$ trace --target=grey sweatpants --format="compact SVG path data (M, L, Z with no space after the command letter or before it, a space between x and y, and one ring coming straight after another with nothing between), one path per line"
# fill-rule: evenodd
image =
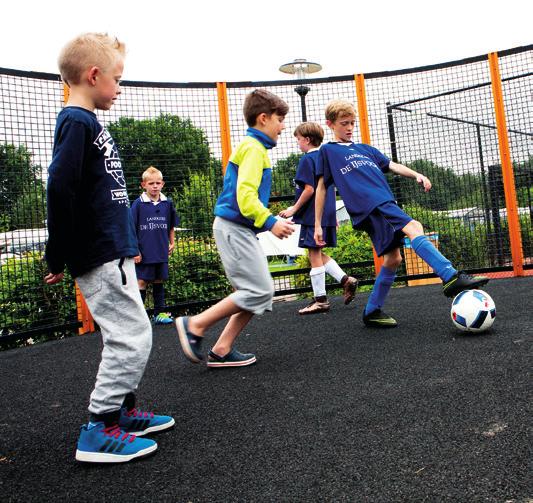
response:
M95 386L90 398L89 411L95 414L102 414L119 410L127 393L135 391L143 375L150 354L152 342L152 329L150 321L143 305L138 287L133 257L110 261L75 279L94 319L100 327L103 341L102 359L98 371ZM120 268L120 260L125 261Z

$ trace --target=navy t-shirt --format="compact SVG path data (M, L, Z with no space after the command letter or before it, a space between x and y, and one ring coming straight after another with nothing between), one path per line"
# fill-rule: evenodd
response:
M47 222L49 237L46 247L45 256L50 272L56 274L62 272L66 266L73 277L79 276L102 264L118 258L136 256L138 252L137 243L130 213L129 203L121 161L112 137L98 121L94 113L80 107L66 107L58 115L55 130L53 156L48 172L47 191Z
M296 173L295 180L296 187L295 194L295 201L297 201L303 192L305 185L309 185L316 189L317 182L316 169L319 153L319 149L307 153L301 157ZM322 226L336 226L335 187L331 184L327 189L326 197L322 219ZM293 221L298 224L302 224L308 226L314 226L315 222L315 193L306 204L294 215Z
M169 252L169 238L170 232L174 232L174 227L179 224L179 218L172 202L162 194L160 194L160 200L156 203L152 202L148 197L143 194L132 203L131 210L137 237L142 264L151 264L168 262Z
M389 170L390 160L377 149L371 146L364 144L330 142L321 146L317 167L317 176L323 176L326 187L334 184L338 190L352 221L352 225L356 226L367 217L374 208L385 202L395 200L384 174Z

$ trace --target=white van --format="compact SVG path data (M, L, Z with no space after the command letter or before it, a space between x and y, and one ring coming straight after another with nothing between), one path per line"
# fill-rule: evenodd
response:
M20 229L8 232L0 233L0 264L4 265L8 258L20 258L26 253L39 251L43 252L48 238L48 233L46 228L35 228L31 229Z

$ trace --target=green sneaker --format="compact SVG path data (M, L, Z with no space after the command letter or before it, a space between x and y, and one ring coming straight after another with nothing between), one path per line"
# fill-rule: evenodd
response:
M377 309L368 314L363 313L363 321L365 325L369 327L382 328L393 328L397 326L397 323L395 319L388 315L380 309Z
M460 271L447 282L443 284L443 294L448 297L454 297L463 290L477 289L489 282L489 278L484 276L472 276Z

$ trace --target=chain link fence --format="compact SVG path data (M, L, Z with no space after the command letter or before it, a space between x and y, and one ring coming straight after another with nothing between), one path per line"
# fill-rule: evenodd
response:
M533 258L532 214L533 208L532 101L533 45L500 52L498 57L515 191L504 191L499 135L495 113L493 84L487 56L420 68L363 75L367 109L363 110L353 75L297 81L243 82L225 83L223 99L216 83L179 84L123 81L121 97L111 111L97 114L119 147L131 202L141 194L140 179L144 169L153 165L162 171L166 183L164 192L173 200L182 221L177 231L177 248L169 263L170 277L165 285L167 304L173 313L193 312L225 296L230 291L212 237L213 207L221 188L225 143L236 145L247 129L241 112L245 94L261 86L282 97L290 105L285 131L271 154L273 173L271 208L276 213L293 202L293 180L300 155L292 132L304 118L324 125L327 141L332 139L325 125L324 108L331 99L344 98L355 104L359 118L368 118L368 130L364 122L357 123L354 139L370 137L370 142L395 161L405 164L429 177L434 187L427 195L411 180L393 177L389 180L399 204L412 216L421 221L437 246L461 269L490 272L494 275L516 274L516 252L510 239L508 210L517 211L521 234L520 267L529 272ZM4 343L36 337L56 337L80 327L83 301L76 294L74 281L69 278L62 284L47 288L42 281L47 269L41 258L46 237L46 176L51 157L56 116L64 104L64 88L58 75L0 69L0 341ZM362 284L372 284L377 266L367 237L350 229L342 203L338 200L339 239L345 246L329 251L346 270L360 278ZM284 254L269 257L278 296L310 291L307 258L299 255L294 266ZM399 280L412 284L433 277L411 252L407 242ZM227 114L230 130L226 131L221 117Z

